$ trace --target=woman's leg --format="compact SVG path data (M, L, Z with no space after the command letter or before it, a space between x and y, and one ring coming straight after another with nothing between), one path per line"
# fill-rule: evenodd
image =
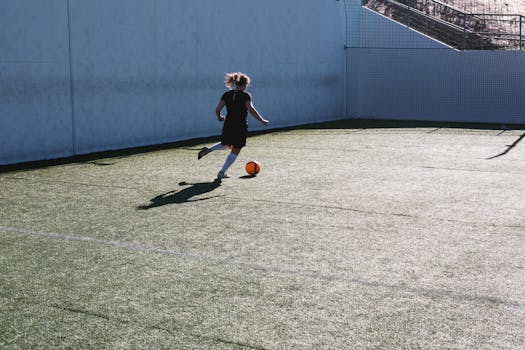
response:
M220 150L227 150L231 149L231 146L227 145L222 145L220 141L209 148L213 151Z
M198 154L198 159L200 159L206 155L213 151L220 150L227 150L231 149L231 147L227 145L222 145L220 142L213 145L210 148L206 147L202 148Z
M229 168L235 161L242 148L243 147L232 147L231 153L228 155L222 168L217 177L219 178L219 179L228 177L229 176L225 173Z

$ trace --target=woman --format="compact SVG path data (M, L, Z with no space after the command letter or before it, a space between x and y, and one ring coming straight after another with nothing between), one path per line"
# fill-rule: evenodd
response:
M229 177L226 172L235 161L242 148L246 145L246 141L248 129L247 114L248 112L266 126L269 124L269 121L263 118L255 108L252 102L252 97L246 90L252 80L244 73L238 72L236 73L227 73L225 79L225 85L230 90L223 94L216 108L216 114L219 121L224 121L221 138L221 142L214 145L209 148L205 147L199 152L198 159L213 151L220 150L231 150L230 154L228 155L222 168L217 175L218 180ZM227 109L227 114L225 117L221 112L225 105Z

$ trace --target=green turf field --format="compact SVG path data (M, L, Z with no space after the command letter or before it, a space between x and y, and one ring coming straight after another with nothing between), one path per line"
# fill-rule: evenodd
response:
M436 125L346 121L273 132L252 137L229 172L234 176L219 184L213 181L227 154L217 151L197 161L197 151L207 143L0 173L0 349L523 349L525 342L525 162L525 130ZM262 164L262 172L256 178L245 178L244 163L254 158Z

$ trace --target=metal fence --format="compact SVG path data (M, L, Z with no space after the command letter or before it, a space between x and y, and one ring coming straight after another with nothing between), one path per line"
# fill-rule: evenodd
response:
M382 14L456 48L463 50L523 50L525 45L524 29L525 21L524 16L517 14L471 13L437 0L362 0L362 5Z

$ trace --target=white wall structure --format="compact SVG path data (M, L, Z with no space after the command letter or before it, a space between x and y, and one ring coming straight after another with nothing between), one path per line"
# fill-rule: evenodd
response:
M458 51L361 6L361 0L72 0L0 0L0 165L47 159L179 141L220 134L221 124L215 120L214 108L224 89L222 82L225 72L244 71L254 79L251 88L256 106L275 128L345 118L361 118L525 124L525 52L485 51ZM250 119L250 131L262 128L254 119Z
M0 0L0 22L3 26L0 39L0 165L170 142L220 134L221 125L215 120L214 109L224 89L223 80L225 72L242 71L247 73L254 79L250 90L257 108L271 123L271 127L281 127L341 118L344 113L344 32L345 20L343 2L310 0L110 0ZM250 131L262 128L255 119L250 119Z
M348 79L347 92L347 115L356 118L402 120L446 121L459 122L511 124L525 124L525 51L461 51L451 48L390 19L360 6L361 0L347 0L347 75Z
M0 0L0 22L2 26L0 33L0 164L10 163L69 155L73 154L73 137L72 110L70 92L69 50L67 6L63 0L48 0L44 2L37 0Z

